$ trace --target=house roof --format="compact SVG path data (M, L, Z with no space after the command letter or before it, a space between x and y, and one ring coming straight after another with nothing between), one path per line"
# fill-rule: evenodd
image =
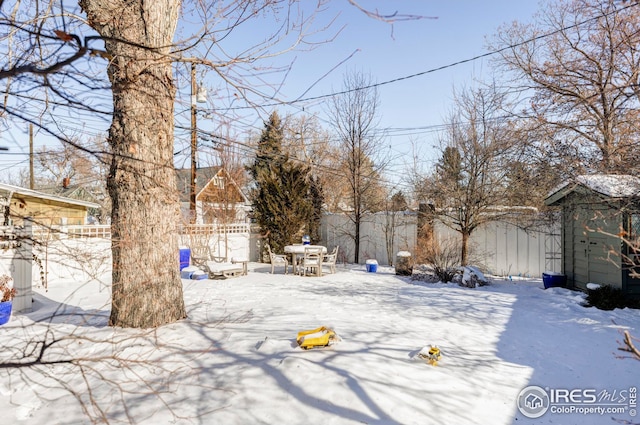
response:
M87 207L88 208L102 208L99 204L91 202L74 199L56 195L46 193L24 188L17 186L1 183L0 184L0 193L6 193L10 196L16 194L28 197L37 198L54 202Z
M578 176L573 180L564 183L550 191L545 200L545 205L552 205L568 195L582 187L608 198L627 198L636 196L640 196L640 178L635 176L627 175L597 174L585 175Z
M201 193L206 186L210 183L212 179L222 171L235 187L237 189L246 204L248 201L245 195L235 181L224 171L223 167L217 166L208 167L198 168L196 171L196 196ZM190 186L191 168L185 169L176 169L177 185L181 202L190 202Z
M188 169L176 169L177 182L177 186L179 193L181 202L189 202L191 169L187 168ZM220 171L221 167L205 167L196 169L196 194L200 193L206 184Z
M42 188L42 187L38 189L40 192L72 199L78 199L91 202L98 200L92 191L81 185L70 185L66 187L61 186Z

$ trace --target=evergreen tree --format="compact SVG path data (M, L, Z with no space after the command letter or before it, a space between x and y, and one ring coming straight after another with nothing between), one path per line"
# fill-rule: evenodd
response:
M265 127L258 142L258 144L255 161L253 165L250 169L251 174L254 180L258 183L258 176L262 170L268 169L271 163L284 161L282 146L284 137L283 127L278 113L275 110L270 116L268 122L265 122Z
M281 251L285 245L298 241L303 232L309 232L308 225L312 221L313 209L313 204L310 197L311 189L310 169L303 164L293 161L282 150L283 134L283 128L278 114L274 112L266 123L259 142L254 164L249 168L255 182L255 187L252 197L254 218L261 227L263 233L267 234L267 241L275 251Z
M390 204L387 209L391 211L404 211L408 209L408 203L405 196L403 192L397 191L392 195Z

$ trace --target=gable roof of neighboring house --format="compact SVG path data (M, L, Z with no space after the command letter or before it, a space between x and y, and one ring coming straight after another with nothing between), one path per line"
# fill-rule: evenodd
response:
M69 205L82 206L88 208L101 208L101 205L93 202L79 200L61 196L28 189L17 186L1 183L0 184L0 196L7 197L14 197L17 195L24 197L41 199L49 202Z
M249 203L248 199L241 189L224 168L219 166L199 168L196 171L196 199L203 192L216 176L225 178L237 191L241 197L244 203ZM177 187L179 192L180 202L190 202L190 188L191 168L187 169L176 169L177 183Z
M94 202L99 201L92 191L81 185L71 185L66 187L61 186L57 187L41 188L37 189L41 192L54 195L77 200L81 200L85 201Z
M585 188L606 198L616 198L620 199L640 196L640 178L635 176L627 175L597 174L591 175L581 175L570 181L564 183L550 191L545 200L545 205L554 205L569 194Z

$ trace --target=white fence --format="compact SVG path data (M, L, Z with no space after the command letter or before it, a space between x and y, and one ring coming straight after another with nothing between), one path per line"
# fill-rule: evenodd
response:
M540 277L544 271L561 272L560 228L553 225L536 229L524 229L508 222L500 221L485 224L474 231L471 236L469 243L469 258L483 268L487 273L500 276ZM434 226L435 235L441 240L451 237L460 239L460 234L438 222Z
M545 226L538 226L537 230L527 230L507 222L493 222L476 229L470 239L470 258L490 274L508 276L523 276L540 277L544 271L561 271L561 254L559 224ZM370 258L375 259L382 265L392 264L398 251L416 252L418 220L416 213L396 213L393 224L394 230L391 258L387 250L388 243L391 239L391 217L386 213L371 214L361 223L360 264ZM330 247L339 245L342 253L341 261L352 262L354 257L353 224L345 215L324 215L321 228L322 242ZM434 235L441 240L448 237L461 239L458 233L437 222L434 225Z
M90 226L34 228L33 237L29 228L23 229L10 226L0 227L0 274L8 274L13 277L18 293L13 305L16 311L28 311L31 307L31 285L48 285L49 281L60 279L71 279L82 282L105 274L111 267L110 226ZM474 232L470 241L471 258L480 259L479 263L489 274L539 277L543 271L561 271L559 225L535 231L525 231L514 225L502 221L483 226ZM361 224L360 262L364 263L368 258L376 258L381 265L392 264L398 251L415 252L417 241L417 214L409 212L391 215L384 213L369 215ZM227 226L197 225L187 226L179 237L179 244L186 246L207 246L213 256L231 258L247 258L251 261L259 261L260 243L259 230L242 223ZM354 250L352 221L342 215L324 215L321 227L321 243L331 249L340 245L340 262L352 262ZM435 235L439 238L460 236L437 222L434 226Z
M241 258L255 261L251 255L250 243L251 239L251 234L250 224L242 223L224 225L216 225L196 224L185 226L180 236L180 245L188 247L207 247L211 256L225 258L229 260L232 258Z
M110 239L111 235L111 225L84 225L62 226L52 226L48 227L39 225L34 225L33 232L35 238L39 241L65 239L88 238L99 238Z
M234 223L225 225L197 224L187 225L182 228L179 237L179 245L184 246L204 246L208 247L212 256L231 258L235 257L250 258L250 225L245 223ZM110 240L111 236L111 225L78 225L76 226L34 226L34 238L41 243L50 243L54 241L83 240L88 245L103 245L99 242L91 242L92 239ZM70 246L75 244L66 243L57 248L65 249L61 246ZM81 244L74 247L78 248Z
M392 264L398 251L414 251L417 241L417 214L412 212L395 212L393 213L380 213L368 215L361 220L359 263L364 264L367 259L376 259L382 265ZM339 262L354 262L355 245L353 236L354 232L354 224L347 216L340 214L327 214L322 217L321 228L322 242L327 245L329 249L339 245Z

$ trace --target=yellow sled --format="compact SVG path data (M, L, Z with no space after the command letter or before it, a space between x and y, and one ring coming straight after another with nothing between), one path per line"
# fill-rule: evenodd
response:
M298 332L296 340L299 346L305 350L315 348L325 347L330 345L339 339L333 330L323 326L315 329Z

